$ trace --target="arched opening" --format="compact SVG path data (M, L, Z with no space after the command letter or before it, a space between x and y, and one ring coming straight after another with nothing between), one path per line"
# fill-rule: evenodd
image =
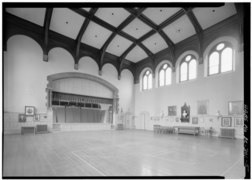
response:
M48 82L47 87L47 107L53 111L53 123L54 127L66 128L70 126L72 130L74 125L78 125L78 128L83 127L83 125L92 124L92 127L98 127L95 125L110 125L114 124L114 116L118 111L118 89L108 82L98 77L87 74L82 73L70 72L62 73L51 75L47 77Z

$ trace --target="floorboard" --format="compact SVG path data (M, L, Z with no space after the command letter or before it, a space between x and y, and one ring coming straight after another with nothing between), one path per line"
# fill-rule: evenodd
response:
M165 135L155 134L151 131L130 130L120 131L110 130L106 131L65 132L43 134L9 135L4 135L3 177L14 176L96 176L222 176L230 178L243 178L245 175L245 170L243 164L243 140L178 134L169 134Z

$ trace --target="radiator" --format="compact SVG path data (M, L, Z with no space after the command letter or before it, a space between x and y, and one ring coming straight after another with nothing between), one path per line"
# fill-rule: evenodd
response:
M231 138L235 138L235 129L231 128L221 128L220 131L220 137Z

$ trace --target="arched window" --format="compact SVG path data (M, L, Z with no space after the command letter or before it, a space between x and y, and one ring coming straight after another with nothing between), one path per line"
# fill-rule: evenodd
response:
M214 47L210 52L208 63L208 75L218 74L221 73L234 70L233 69L233 51L232 47L229 43L225 42L221 42L215 46Z
M195 79L197 75L197 63L196 58L192 55L187 55L182 61L180 67L180 81L185 81Z
M169 68L168 64L163 64L159 70L159 86L162 86L171 84L171 71L172 73L170 66Z
M146 71L143 75L143 80L142 78L143 86L142 84L143 90L151 89L152 87L152 72L151 74L150 70L146 70Z

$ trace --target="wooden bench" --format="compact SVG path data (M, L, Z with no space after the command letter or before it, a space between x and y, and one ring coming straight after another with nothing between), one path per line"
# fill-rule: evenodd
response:
M179 126L175 127L178 128L178 133L189 134L198 135L200 131L200 127L190 126Z
M36 130L37 129L33 126L25 126L21 127L21 133L22 135L26 133L31 133L35 134Z

